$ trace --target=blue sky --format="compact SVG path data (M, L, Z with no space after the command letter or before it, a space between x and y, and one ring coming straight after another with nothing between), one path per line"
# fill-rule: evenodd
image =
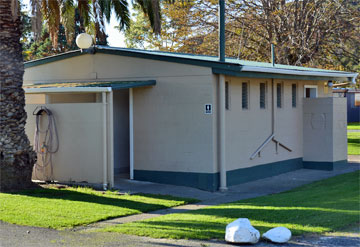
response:
M106 23L105 26L108 37L108 41L110 46L119 47L125 47L125 43L124 40L125 38L123 33L114 28L114 26L117 26L118 24L113 14L112 16L109 24ZM31 6L29 4L30 0L22 0L23 3L29 5L27 6Z

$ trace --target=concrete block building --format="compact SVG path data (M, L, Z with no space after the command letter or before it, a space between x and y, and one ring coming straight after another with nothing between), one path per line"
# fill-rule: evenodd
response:
M24 87L26 94L26 109L29 117L26 129L30 139L34 136L35 119L32 114L37 107L45 106L52 111L58 128L59 140L59 151L53 155L53 179L62 182L85 182L112 187L118 178L124 178L170 184L189 186L211 191L221 188L302 168L331 170L336 164L347 164L346 115L346 98L333 98L328 81L354 81L357 75L353 73L244 61L226 58L225 62L220 62L214 57L96 46L94 55L79 50L25 63ZM36 179L44 180L48 171L44 169L41 174L36 174Z

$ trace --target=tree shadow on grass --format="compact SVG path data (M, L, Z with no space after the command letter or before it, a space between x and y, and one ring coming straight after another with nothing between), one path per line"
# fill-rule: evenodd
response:
M356 144L360 144L360 135L358 138L352 137L348 137L348 143Z

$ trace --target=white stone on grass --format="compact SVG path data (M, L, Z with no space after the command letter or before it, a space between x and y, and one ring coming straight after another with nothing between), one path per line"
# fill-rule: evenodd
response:
M285 227L278 227L271 229L263 234L262 237L265 239L275 243L284 243L290 240L290 239L292 235L290 230Z
M226 226L226 228L225 241L233 243L250 243L254 244L258 242L260 238L260 232L253 227L250 222L247 218L239 218Z

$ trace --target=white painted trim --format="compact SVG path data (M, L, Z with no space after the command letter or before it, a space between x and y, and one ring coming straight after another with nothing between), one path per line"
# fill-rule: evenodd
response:
M277 74L298 75L311 76L332 77L337 77L342 78L340 77L349 78L356 78L358 75L358 73L344 73L340 72L314 71L306 70L290 69L276 68L276 66L273 68L267 67L251 66L243 65L241 71L246 72L254 72L273 73Z
M108 92L112 91L112 88L110 87L60 87L58 88L24 88L25 93L31 94L32 92L33 94L40 93L68 93L75 92L79 93L96 92Z
M133 118L133 89L131 88L129 88L129 138L130 162L130 179L133 180L134 178L134 137Z
M113 107L113 92L112 90L109 94L108 92L109 99L108 97L109 113L109 132L108 136L110 143L109 151L110 161L110 188L114 187L114 126Z
M106 92L102 92L102 96L103 112L103 154L103 189L106 190L107 190L108 183L107 178L107 154L108 156L107 149L107 107L106 96Z
M219 190L222 191L226 191L227 189L226 164L226 130L225 111L226 113L225 104L225 75L221 74L220 73L218 78L219 82L219 111L218 109L219 115L218 114L219 120L219 145L218 143L219 151L219 159L220 165L219 163L220 173L220 186Z
M306 88L315 88L316 90L316 98L318 98L318 86L316 85L304 85L304 98L306 98Z

